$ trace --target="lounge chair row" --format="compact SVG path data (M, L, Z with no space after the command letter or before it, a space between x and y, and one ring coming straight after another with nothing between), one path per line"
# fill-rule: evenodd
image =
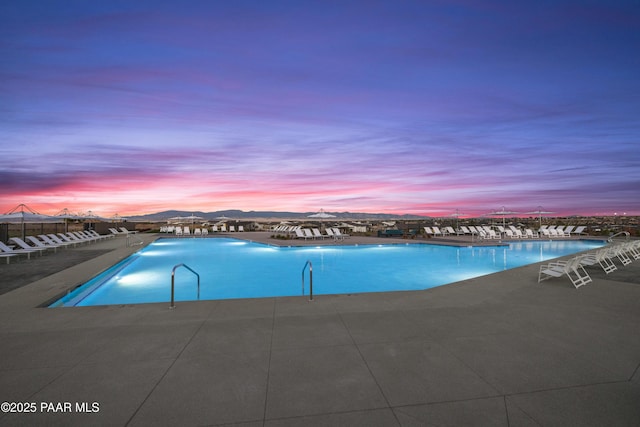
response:
M48 250L54 250L54 253L60 247L65 247L71 245L75 246L82 243L90 243L113 237L112 235L101 235L92 230L83 231L53 234L44 234L36 236L26 236L25 240L15 237L8 239L14 247L8 246L0 241L0 258L5 258L8 265L12 256L25 255L30 259L31 254L36 252L40 254Z
M507 227L497 226L494 229L489 226L461 226L456 230L451 226L439 228L435 226L429 227L423 227L426 234L431 236L464 235L473 235L483 239L534 239L542 236L551 238L556 237L568 237L581 234L586 227L582 226L577 227L569 226L562 230L562 226L559 228L542 228L537 232L529 228L522 230L512 225Z
M189 226L165 226L160 228L160 232L165 233L169 233L174 234L177 236L204 236L208 235L210 231L208 227L199 227L194 229L192 234ZM211 226L211 232L215 233L218 232L244 232L244 227L241 225L236 228L234 225L230 225L228 229L225 224L224 224L219 227L216 225Z
M567 227L560 226L556 227L552 226L546 227L544 226L539 229L539 232L542 236L551 238L554 237L570 237L574 235L580 235L585 231L586 226L581 226L577 227L571 226L565 226Z
M616 260L624 266L628 265L634 260L640 259L640 241L630 241L608 246L589 253L579 255L566 261L555 261L540 266L538 281L539 282L555 277L567 276L576 289L591 282L592 279L584 267L599 265L607 275L617 269Z
M330 238L334 240L342 240L351 237L347 234L342 234L338 228L328 228L324 229L326 234L322 234L318 228L297 228L294 230L295 238L307 240L308 239L321 239Z
M273 228L272 232L277 236L283 236L288 237L295 236L296 234L296 230L302 228L301 226L283 225L279 225L274 228Z
M134 230L134 231L126 229L125 227L119 227L119 229L113 228L109 228L109 231L114 235L121 235L134 234L138 232Z

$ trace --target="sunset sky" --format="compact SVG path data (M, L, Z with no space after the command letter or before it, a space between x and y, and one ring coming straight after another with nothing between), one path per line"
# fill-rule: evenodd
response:
M296 211L343 211L440 216L456 211L475 216L503 208L521 213L542 208L560 214L640 215L640 3L636 1L474 1L470 0L412 1L113 1L21 1L0 2L0 214L23 202L41 213L90 210L102 216L146 214L169 209L212 211L228 209Z

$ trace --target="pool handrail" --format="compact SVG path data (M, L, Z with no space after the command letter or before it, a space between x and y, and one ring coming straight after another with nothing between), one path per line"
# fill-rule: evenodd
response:
M309 296L310 294L309 300L312 301L313 299L313 289L312 268L312 264L310 260L307 260L302 270L302 295L304 295L305 286L304 285L304 275L307 265L309 266L310 287L310 291Z
M197 298L199 301L200 295L200 275L195 271L184 263L181 263L174 266L172 270L171 283L171 299L170 310L175 308L174 300L175 278L175 272L178 267L183 267L195 274L197 277Z

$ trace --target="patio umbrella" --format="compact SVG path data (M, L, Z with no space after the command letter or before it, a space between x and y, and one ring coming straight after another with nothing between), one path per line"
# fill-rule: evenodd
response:
M528 214L534 214L539 216L540 226L541 228L542 224L542 215L545 214L551 214L556 212L546 211L542 210L542 206L538 206L538 210L529 212L525 212Z
M190 221L192 225L197 221L197 222L201 222L204 221L204 218L199 216L195 216L193 213L192 215L185 217L185 220Z
M457 208L456 211L456 212L449 215L451 217L455 217L456 219L456 230L458 227L459 217L464 216L466 216L466 214L462 213L461 214Z
M505 207L503 206L501 211L495 211L490 213L489 215L494 216L502 216L503 222L503 229L506 225L505 220L506 216L512 216L516 214L518 214L518 212L505 210Z
M325 210L321 209L318 213L310 215L309 215L306 217L313 218L319 218L321 221L321 229L324 228L323 224L323 220L326 218L335 218L335 215L329 214L323 211Z
M320 212L316 213L317 214L308 215L309 218L319 218L322 220L326 218L335 218L335 215L329 214L323 211L325 210L321 209Z
M181 216L169 218L169 221L176 222L189 222L193 225L196 221L197 220L199 222L204 221L204 217L196 216L192 214L193 215L187 216Z
M230 220L232 219L224 215L214 218L216 219L216 225L221 225L225 223Z
M119 223L125 221L126 221L127 218L122 217L118 214L116 213L111 217L106 220L109 221L116 223Z
M90 210L85 213L80 213L79 215L83 220L88 221L90 229L91 228L93 228L93 224L96 222L103 222L108 223L114 220L113 218L108 218L102 217L93 213L91 210ZM119 217L116 213L116 217L117 217L121 220L127 219Z
M70 212L67 208L65 208L55 215L58 218L62 219L64 223L65 227L64 228L65 233L68 232L68 221L71 220L79 220L84 219L83 217L77 214L74 214Z
M41 214L35 211L24 204L20 204L15 208L7 213L0 216L0 223L21 224L21 229L22 239L25 240L25 223L50 223L63 222L63 220L54 216Z

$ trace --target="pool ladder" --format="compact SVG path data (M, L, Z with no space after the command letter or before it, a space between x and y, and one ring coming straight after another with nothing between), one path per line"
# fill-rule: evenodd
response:
M200 277L198 273L184 263L181 263L174 266L172 270L171 281L171 299L170 310L175 308L174 300L175 278L175 272L179 267L183 267L195 274L197 278L197 299L200 300Z
M309 300L312 301L313 299L313 287L312 268L312 264L310 260L308 260L305 264L302 270L302 295L304 295L305 291L305 280L304 282L306 266L309 266L309 275L310 281L309 279L310 285Z
M624 235L627 241L628 240L630 239L630 233L626 231L621 231L623 232L619 232L611 236L606 240L609 242L613 242L614 238L618 236Z
M136 246L139 245L143 245L144 243L143 241L133 242L132 244L131 240L132 234L127 234L126 237L126 247Z

